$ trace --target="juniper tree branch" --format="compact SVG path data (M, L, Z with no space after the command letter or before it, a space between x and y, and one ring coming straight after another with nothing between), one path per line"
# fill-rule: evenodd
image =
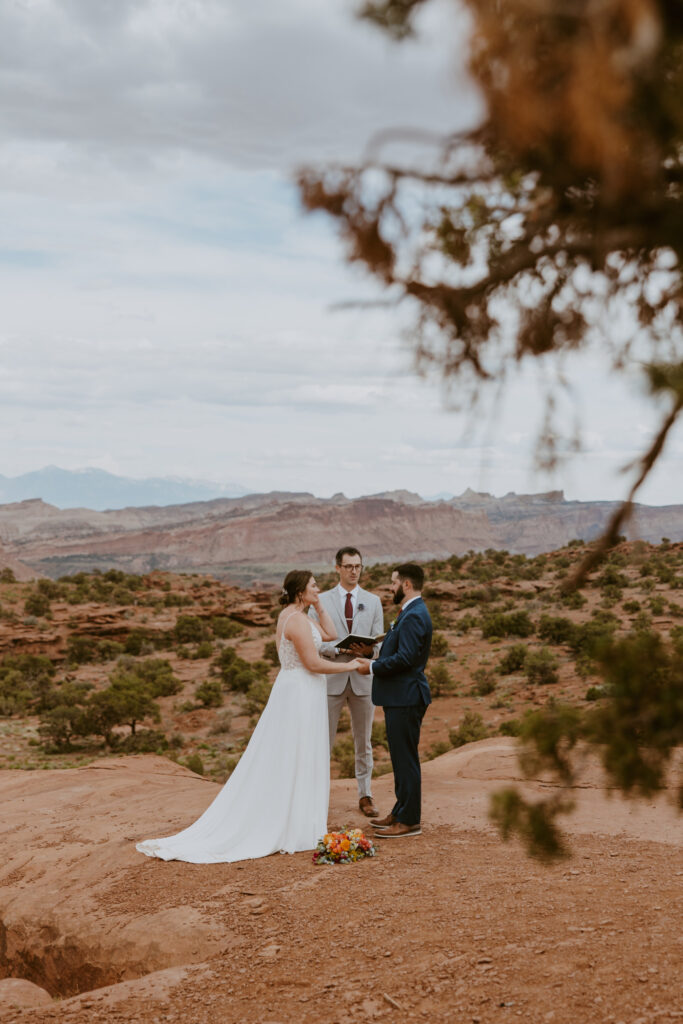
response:
M570 592L582 586L590 572L603 560L608 551L618 543L621 528L631 514L635 495L647 477L660 455L669 432L675 423L683 407L683 396L679 396L671 411L664 421L650 448L640 459L641 472L632 486L628 496L611 518L606 529L596 544L586 555L575 572L565 583L561 589L565 592Z

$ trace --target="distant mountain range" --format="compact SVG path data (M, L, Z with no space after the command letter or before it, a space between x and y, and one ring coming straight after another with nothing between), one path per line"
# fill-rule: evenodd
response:
M222 497L236 497L248 493L245 488L236 483L220 484L172 478L151 478L138 480L115 475L102 470L91 468L69 471L51 465L39 470L14 477L0 476L0 504L38 498L61 509L82 507L94 510L117 509L136 506L164 506L210 500Z
M154 569L209 573L241 583L279 581L289 567L308 567L317 572L332 569L334 553L342 544L358 545L367 562L393 562L411 558L425 560L492 548L533 555L559 548L577 537L589 542L600 534L619 503L608 501L584 502L566 501L562 492L497 497L470 491L449 500L427 501L412 492L394 491L350 500L340 493L326 500L307 493L276 492L165 506L146 506L104 511L75 508L62 510L39 499L0 505L0 569L4 565L54 577L82 570L118 568L135 573ZM683 505L656 507L637 505L624 531L627 537L659 543L663 537L683 542Z

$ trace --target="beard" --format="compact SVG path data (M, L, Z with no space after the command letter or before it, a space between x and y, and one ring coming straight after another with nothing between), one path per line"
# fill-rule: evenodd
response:
M393 601L394 605L400 605L403 601L405 597L405 593L402 584L398 589L393 596Z

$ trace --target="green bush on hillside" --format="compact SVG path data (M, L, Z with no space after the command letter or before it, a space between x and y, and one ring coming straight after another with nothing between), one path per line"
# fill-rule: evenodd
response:
M466 711L463 716L457 728L449 731L449 737L451 745L456 748L471 742L477 741L488 737L489 733L481 715L475 712Z
M484 614L481 621L482 635L486 638L500 638L510 635L516 635L522 637L527 637L534 633L534 625L527 612L525 610L509 613L497 612Z

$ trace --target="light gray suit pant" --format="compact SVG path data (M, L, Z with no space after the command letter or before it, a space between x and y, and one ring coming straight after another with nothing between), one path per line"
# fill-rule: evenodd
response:
M371 786L373 763L371 736L375 709L370 695L357 695L353 690L349 679L342 694L328 694L328 709L330 749L334 746L340 714L344 705L348 704L350 714L355 753L355 776L357 781L359 797L371 796Z

